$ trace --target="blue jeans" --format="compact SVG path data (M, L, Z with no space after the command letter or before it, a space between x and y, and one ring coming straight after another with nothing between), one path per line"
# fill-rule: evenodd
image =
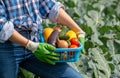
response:
M26 50L23 46L19 45L19 44L8 41L4 43L0 43L0 78L17 78L18 66L19 68L19 66L40 76L40 78L82 78L82 77L79 73L66 63L57 63L56 65L52 65L44 63L40 61L33 55L31 51ZM28 31L19 31L21 34L27 38L30 38L29 35Z

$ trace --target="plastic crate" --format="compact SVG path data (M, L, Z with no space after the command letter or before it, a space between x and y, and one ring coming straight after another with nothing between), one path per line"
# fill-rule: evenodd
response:
M75 48L56 48L55 52L59 53L60 55L60 59L55 61L56 62L74 62L78 60L79 58L80 53L82 49L82 45L80 43L79 47ZM40 32L40 40L39 38L40 42L44 42L44 38L42 34L42 32Z
M74 48L56 48L55 52L60 53L60 60L54 61L57 62L74 62L78 60L79 58L80 53L82 49L82 45L78 46L80 47Z

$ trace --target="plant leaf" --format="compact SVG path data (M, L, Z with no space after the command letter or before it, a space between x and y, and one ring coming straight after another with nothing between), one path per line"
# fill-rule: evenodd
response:
M105 61L105 57L101 54L99 53L102 53L102 50L98 48L93 48L89 50L91 58L92 58L92 64L95 76L95 78L110 78L111 72L110 68L106 60Z

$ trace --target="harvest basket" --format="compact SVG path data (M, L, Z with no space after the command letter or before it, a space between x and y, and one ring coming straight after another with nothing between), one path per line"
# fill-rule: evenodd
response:
M80 43L79 47L75 48L56 48L55 52L59 53L60 54L59 58L60 56L60 59L55 61L56 62L74 62L78 60L79 58L80 53L82 49L83 48L81 44ZM40 32L40 40L39 38L40 42L44 42L44 38L42 34L42 32Z
M56 51L54 52L60 53L60 60L54 61L57 62L74 62L78 60L79 58L80 53L82 49L82 45L81 45L77 48L56 48Z

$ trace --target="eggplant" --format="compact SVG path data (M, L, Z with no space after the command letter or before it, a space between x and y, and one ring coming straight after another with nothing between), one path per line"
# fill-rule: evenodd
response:
M59 32L58 30L54 30L50 35L47 40L47 43L52 44L50 45L56 46L56 43Z

